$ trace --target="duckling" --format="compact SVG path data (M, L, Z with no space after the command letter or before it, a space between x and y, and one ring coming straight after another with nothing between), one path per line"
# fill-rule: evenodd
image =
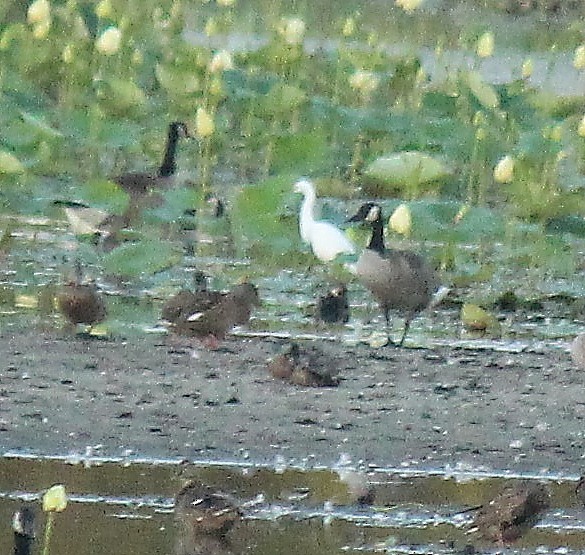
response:
M312 251L317 258L323 262L329 262L335 259L339 254L355 254L355 248L353 244L342 231L332 224L324 221L315 220L314 214L316 199L315 189L313 183L307 179L302 179L294 184L294 191L304 195L304 199L300 210L299 219L299 229L300 235L303 241L311 246Z
M272 376L276 378L288 381L293 384L308 387L326 387L337 386L339 382L336 369L331 360L326 360L323 354L314 348L306 349L302 354L298 343L293 342L286 348L284 352L273 359L267 364L267 369Z
M35 516L34 509L30 506L24 505L13 514L12 525L14 536L14 555L30 555L32 550L32 544L35 538Z
M174 324L186 318L195 313L207 310L218 303L226 294L218 291L209 291L207 284L208 278L202 271L196 271L193 276L195 285L195 289L193 292L187 289L183 289L165 303L162 309L161 315L162 319Z
M326 294L319 297L316 307L315 316L316 320L328 323L346 323L349 319L349 305L347 297L347 287L342 283L331 288Z
M242 513L238 506L230 497L207 486L198 482L190 482L177 493L175 500L175 520L178 529L177 534L176 555L192 555L216 553L230 553L229 544L226 535L236 524L242 520Z
M428 306L439 284L438 277L436 273L421 256L411 251L388 249L384 245L382 208L378 205L370 202L362 205L356 214L348 220L352 222L368 222L372 228L372 235L368 245L359 258L355 269L357 277L366 288L370 290L379 303L384 313L388 330L390 326L390 310L394 309L405 313L405 321L403 333L398 345L402 346L409 329L411 321L419 312Z
M57 296L57 304L60 311L72 325L81 324L92 326L103 321L106 317L107 312L105 304L94 283L83 284L82 281L83 276L80 262L78 260L75 265L75 279L63 285Z
M246 324L250 319L252 307L261 305L257 289L252 283L243 283L236 286L228 293L222 296L217 303L201 311L197 311L189 314L185 313L175 322L174 327L178 334L205 338L211 336L216 339L223 339L227 332L231 330L234 326Z
M535 525L550 505L550 494L547 487L543 484L521 484L507 488L488 503L482 506L477 513L473 522L473 530L477 529L485 539L502 544L510 543L516 540L530 528Z
M144 172L130 172L114 177L113 180L134 199L143 197L156 188L163 188L168 186L176 171L176 152L179 138L191 138L185 123L175 121L169 125L165 150L163 160L156 173Z

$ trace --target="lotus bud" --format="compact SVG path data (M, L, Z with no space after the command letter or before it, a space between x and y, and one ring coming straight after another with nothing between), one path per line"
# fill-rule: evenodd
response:
M110 26L96 39L96 49L101 53L108 56L115 54L120 49L122 35L121 31L115 26Z
M196 132L199 137L204 138L211 136L215 130L215 126L214 122L213 115L208 112L205 108L201 107L197 109L195 124Z
M578 135L581 137L585 138L585 114L581 119L578 126L577 131Z
M217 0L217 4L224 7L228 7L234 5L236 0Z
M112 6L110 0L101 0L97 5L95 9L95 13L98 18L110 18L112 15Z
M208 69L210 73L219 73L228 70L233 69L233 62L231 54L225 50L221 50L223 51L216 52L212 58L209 64Z
M574 54L573 65L576 69L581 70L585 69L585 43L577 47Z
M400 7L406 12L411 12L415 10L422 4L423 0L396 0L396 5Z
M297 45L302 43L304 37L306 26L304 21L299 18L292 17L283 19L279 28L278 31L284 39L287 44L292 45Z
M522 79L527 79L531 77L533 73L534 68L533 66L533 62L531 58L528 58L523 62L521 72Z
M492 56L493 54L495 42L493 33L491 31L487 31L477 40L476 51L477 55L481 58L487 58Z
M72 44L67 44L63 50L62 55L62 59L65 64L70 64L73 60L74 49Z
M353 17L348 17L345 21L343 26L342 31L343 36L348 37L353 35L355 31L356 24L355 23L355 18Z
M513 180L513 176L515 161L510 155L506 155L498 162L494 169L493 175L496 182L501 183L509 183Z
M349 78L349 83L352 88L365 95L372 93L377 87L379 83L379 80L377 76L374 72L365 70L356 70Z
M143 63L144 59L142 51L138 49L135 49L132 54L131 59L131 61L133 65L139 65Z
M410 234L412 226L412 221L411 212L409 208L406 204L402 203L396 208L391 216L390 215L389 222L390 228L396 232L405 236Z
M51 9L50 4L48 0L35 0L29 7L27 13L27 20L29 24L37 25L38 24L50 24L51 16Z
M51 25L51 20L49 19L48 21L40 23L34 25L33 30L33 38L40 40L46 38L49 32Z
M43 496L43 511L48 512L62 512L67 506L67 496L63 485L58 484L53 486L47 490Z

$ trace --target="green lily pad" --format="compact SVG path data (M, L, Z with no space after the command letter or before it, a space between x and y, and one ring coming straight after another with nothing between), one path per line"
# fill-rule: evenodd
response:
M114 182L104 179L93 179L84 183L79 189L80 200L86 203L93 208L103 210L111 214L122 214L128 208L129 200L129 195L124 191Z
M24 172L25 168L17 157L10 153L6 151L0 150L0 174L19 174Z
M182 260L182 254L174 243L157 240L146 239L136 243L127 243L120 246L113 250L104 257L104 267L107 273L120 276L129 277L134 277L143 274L153 274L177 264Z
M416 151L405 151L380 157L367 166L364 173L368 179L364 184L364 192L374 195L387 193L394 189L400 189L406 187L417 187L424 184L443 180L451 174L450 170L443 162L424 153Z

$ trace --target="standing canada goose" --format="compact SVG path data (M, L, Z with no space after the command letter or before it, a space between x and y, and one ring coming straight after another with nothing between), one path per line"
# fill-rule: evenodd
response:
M12 525L14 536L14 555L30 555L32 551L32 544L35 538L35 514L33 508L25 505L19 509L13 514Z
M472 530L477 530L486 539L501 544L506 544L516 540L538 521L550 505L550 494L547 487L542 483L532 484L524 484L508 487L489 502L481 506L474 519Z
M106 317L106 307L103 298L100 296L94 283L82 283L83 275L81 265L78 260L75 265L75 279L63 285L61 290L57 296L57 304L60 311L72 325L81 324L92 326L103 321Z
M379 303L384 313L388 330L390 326L390 310L394 309L405 313L404 330L399 345L402 346L410 326L411 320L422 310L428 306L439 284L437 274L420 255L410 251L387 249L384 245L382 208L374 203L364 203L349 222L367 222L373 227L370 242L358 260L355 271L358 278L365 287L370 290Z
M156 173L144 172L130 172L117 176L112 179L115 182L134 199L142 197L146 195L156 188L164 188L168 186L176 171L176 154L178 142L180 138L190 138L186 124L181 122L173 122L169 125L166 145L163 160Z
M339 254L355 254L355 248L351 241L347 238L343 232L334 225L328 222L316 220L314 215L316 199L316 195L314 185L307 179L303 179L295 183L294 187L294 191L304 195L304 199L300 209L299 220L299 229L300 235L303 241L311 246L312 251L317 258L323 262L328 262L334 260Z

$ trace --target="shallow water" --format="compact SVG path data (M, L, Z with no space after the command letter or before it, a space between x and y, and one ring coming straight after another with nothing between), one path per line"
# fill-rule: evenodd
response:
M277 553L342 553L346 552L427 553L458 553L469 543L479 552L493 552L494 548L469 531L473 513L461 511L485 502L504 487L519 479L545 480L551 492L551 507L538 525L506 552L532 553L585 553L585 513L573 493L578 476L494 474L468 467L414 472L398 468L355 468L349 460L342 460L333 468L306 468L246 463L235 466L220 462L210 465L205 462L186 464L176 460L102 459L90 456L46 459L9 455L0 461L0 521L8 524L12 512L24 501L38 503L39 493L47 485L57 482L66 484L70 502L66 510L57 516L52 552L73 553L88 550L92 553L171 553L174 545L173 496L185 479L198 479L239 499L245 515L243 521L230 536L233 551L260 554ZM358 505L347 487L357 475L375 491L372 505ZM1 534L0 550L8 553L11 543L10 535Z

